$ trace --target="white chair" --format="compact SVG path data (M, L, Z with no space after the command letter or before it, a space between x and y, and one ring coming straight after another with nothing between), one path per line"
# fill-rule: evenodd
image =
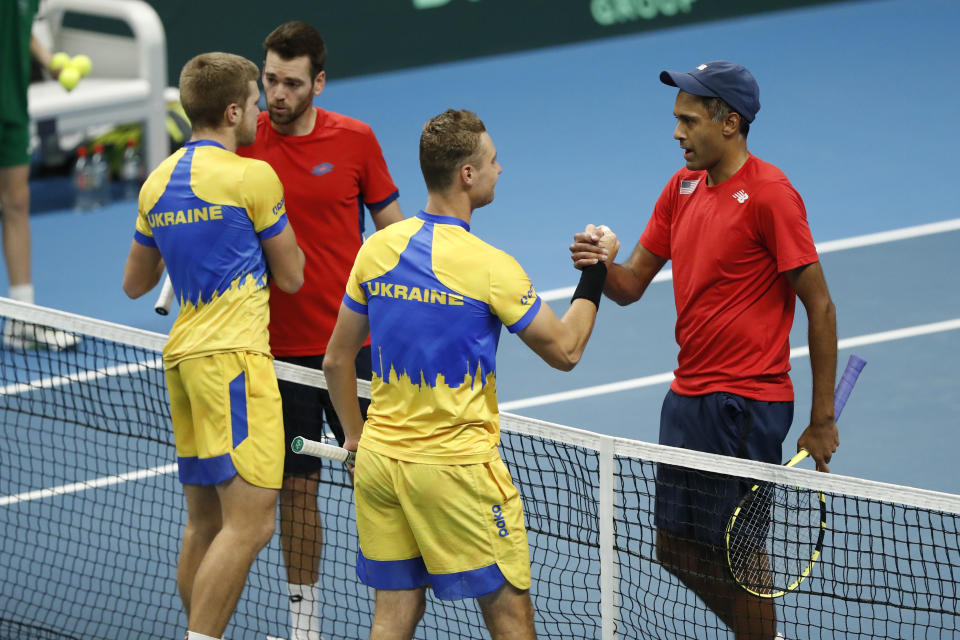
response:
M165 35L161 21L153 8L141 0L49 0L43 7L53 38L52 52L65 51L73 55L84 53L91 58L93 66L91 74L82 80L73 91L68 92L56 81L45 81L31 84L28 91L28 110L34 132L39 126L49 131L51 122L58 134L86 131L91 126L142 121L144 125L144 155L147 171L152 170L170 153L166 129L166 103L164 97L167 74ZM67 11L125 21L134 37L114 35L63 26L63 15Z

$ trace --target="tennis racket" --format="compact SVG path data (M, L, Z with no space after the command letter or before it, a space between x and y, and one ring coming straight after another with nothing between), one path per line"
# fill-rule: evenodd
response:
M160 315L167 316L171 309L174 296L174 289L169 275L167 275L155 305L155 312Z
M732 576L738 584L753 595L766 598L775 598L795 589L809 576L821 553L827 526L827 504L823 493L805 488L762 482L757 484L743 497L730 518L725 533L726 556ZM839 420L841 412L866 361L851 354L834 396L835 420ZM806 450L801 450L784 465L791 468L810 455Z
M291 450L295 453L328 459L344 463L351 466L355 466L356 455L356 451L349 451L341 447L327 444L297 436L291 441Z

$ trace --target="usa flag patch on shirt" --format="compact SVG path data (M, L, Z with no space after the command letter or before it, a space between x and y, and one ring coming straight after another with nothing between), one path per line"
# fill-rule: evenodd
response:
M681 180L680 187L679 191L680 195L685 195L692 194L696 188L699 182L699 178L694 180Z

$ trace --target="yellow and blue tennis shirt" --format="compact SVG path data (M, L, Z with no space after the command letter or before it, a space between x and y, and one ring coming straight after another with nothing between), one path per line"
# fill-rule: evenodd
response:
M421 212L417 216L393 224L371 236L359 252L348 281L344 302L350 309L369 316L372 351L371 402L361 444L378 453L406 461L445 464L469 464L496 460L499 441L499 417L496 393L496 352L502 325L515 334L530 324L542 305L528 277L514 258L471 235L468 224L460 219Z
M281 232L287 223L282 186L274 171L266 162L239 157L211 140L190 141L159 165L149 176L140 192L135 238L142 245L159 248L181 307L163 352L166 367L172 367L185 358L230 351L248 351L269 354L268 268L259 242Z

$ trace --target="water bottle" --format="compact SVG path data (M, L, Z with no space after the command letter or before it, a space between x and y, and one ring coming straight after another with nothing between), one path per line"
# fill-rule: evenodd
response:
M102 144L98 143L94 145L94 152L90 162L92 168L93 182L93 188L92 190L96 204L99 208L110 203L110 174L109 167L103 154L104 148Z
M90 159L88 157L88 152L86 146L80 146L77 150L77 159L73 169L72 178L75 194L75 210L79 212L91 210L96 207L95 199L93 191L94 182L93 169Z
M139 150L135 139L128 139L123 155L120 176L122 184L122 195L124 199L137 199L143 177L143 167Z

